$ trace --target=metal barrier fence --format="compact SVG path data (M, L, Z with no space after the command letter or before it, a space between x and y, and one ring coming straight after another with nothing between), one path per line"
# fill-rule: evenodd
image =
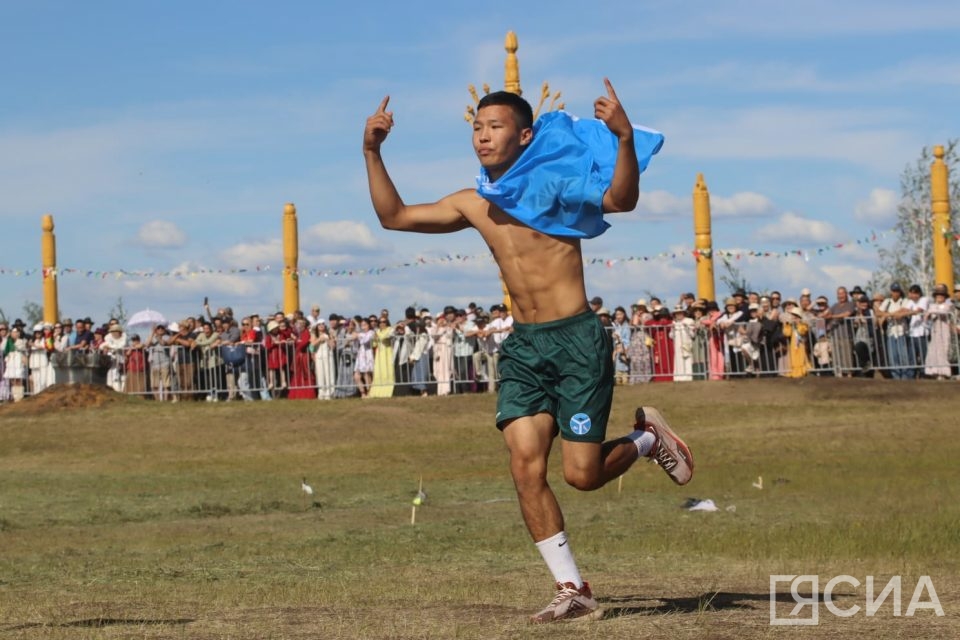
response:
M159 401L201 400L207 401L374 397L495 392L498 353L478 350L462 337L435 343L412 334L380 348L362 347L354 340L329 341L312 348L304 341L276 343L269 348L260 343L188 348L156 344L105 352L106 384L118 392L146 396ZM618 384L770 377L836 376L905 379L926 377L943 378L959 376L960 349L956 319L944 318L920 324L877 323L873 318L854 317L832 322L736 323L722 328L685 321L610 330ZM55 373L64 361L91 358L87 356L29 350L22 354L22 379L4 379L0 400L16 399L15 382L20 382L19 397L37 393L64 377Z

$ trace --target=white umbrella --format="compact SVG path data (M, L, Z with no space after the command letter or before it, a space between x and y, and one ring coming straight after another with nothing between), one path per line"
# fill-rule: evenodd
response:
M155 326L161 324L166 324L166 318L159 312L148 308L144 310L134 313L127 322L128 329L151 329Z

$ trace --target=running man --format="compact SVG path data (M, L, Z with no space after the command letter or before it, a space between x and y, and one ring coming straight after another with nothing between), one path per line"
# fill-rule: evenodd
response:
M560 111L542 115L534 126L531 107L523 98L508 92L494 92L481 98L473 125L473 146L482 168L479 189L464 189L429 204L405 205L385 167L380 150L394 123L387 95L365 125L363 149L372 204L384 229L429 233L449 233L472 227L482 235L496 260L513 301L514 331L503 343L499 366L500 385L496 421L510 453L510 467L525 524L556 581L556 597L530 620L539 623L585 617L598 618L603 614L577 567L565 532L562 511L547 481L548 459L554 437L561 435L564 481L582 491L596 490L628 470L641 457L656 461L678 485L690 481L694 464L689 448L673 433L659 412L649 406L638 409L632 434L604 442L615 380L610 339L587 304L580 239L601 234L607 227L602 214L634 210L639 196L639 175L649 156L638 162L635 137L652 133L633 128L609 80L604 79L607 94L594 101L596 121L577 120ZM606 150L589 140L606 139ZM649 154L657 152L663 136L659 137Z

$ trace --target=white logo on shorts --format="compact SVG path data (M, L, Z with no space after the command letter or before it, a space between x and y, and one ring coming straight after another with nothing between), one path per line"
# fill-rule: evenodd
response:
M590 430L592 425L590 417L586 414L582 413L578 413L571 417L569 425L574 434L579 435L586 435Z

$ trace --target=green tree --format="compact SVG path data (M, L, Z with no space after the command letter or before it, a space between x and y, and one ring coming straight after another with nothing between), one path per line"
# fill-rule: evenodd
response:
M729 288L729 295L740 289L744 291L751 291L752 289L742 271L731 261L729 257L721 255L720 257L724 272L719 275L720 282Z
M911 284L918 284L927 292L933 287L934 273L932 238L932 218L930 184L930 169L933 159L932 148L924 147L915 163L906 166L900 178L901 198L897 213L897 221L894 227L896 238L895 244L889 249L879 248L879 267L868 284L871 290L886 291L892 282L900 282L905 288ZM944 161L948 167L951 216L951 239L960 233L960 144L960 140L952 139L945 146ZM960 266L960 251L954 244L952 254L955 273Z
M43 321L43 307L38 303L31 301L26 301L23 306L24 320L28 330L32 330L33 326Z
M117 299L115 306L109 310L107 318L116 319L122 325L126 325L128 315L128 311L124 304L122 296Z

